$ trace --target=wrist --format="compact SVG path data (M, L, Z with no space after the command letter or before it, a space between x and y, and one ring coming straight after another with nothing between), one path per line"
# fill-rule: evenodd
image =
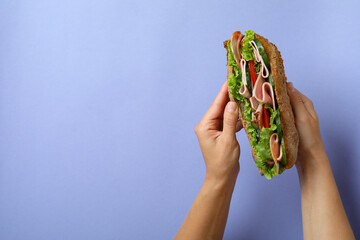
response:
M203 186L210 189L215 192L221 193L232 192L234 188L238 174L234 175L230 175L221 177L217 176L216 177L212 175L207 173L205 177L205 180Z
M324 148L322 144L321 146L313 148L309 150L304 151L304 150L299 149L298 159L297 163L303 168L303 171L311 171L316 170L324 166L328 161L328 159Z
M297 162L297 167L300 183L309 182L314 184L314 182L318 180L322 180L326 178L326 176L332 175L331 167L327 156L324 148L322 147L309 152L305 155L301 155L299 156L300 158L298 164Z
M309 152L309 157L315 159L313 160L318 160L316 161L315 162L323 160L327 160L327 157L325 149L323 144L322 143L317 147L312 148Z

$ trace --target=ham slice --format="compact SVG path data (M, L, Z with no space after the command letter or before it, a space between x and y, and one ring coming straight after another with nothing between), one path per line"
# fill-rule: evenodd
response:
M259 126L260 132L261 130L262 129L264 125L263 116L264 116L263 113L263 109L264 105L260 104L259 105L256 101L256 104L258 104L256 108L256 109L253 110L251 114L251 121L258 124Z
M263 126L263 105L259 104L254 112L253 110L252 113L252 122L255 122L259 124L259 129L261 130Z
M263 112L263 105L261 104L259 104L255 112L255 114L262 114Z
M246 77L246 61L245 59L241 59L240 63L240 67L242 74L242 82L243 84L239 91L240 94L247 98L250 98L251 96L251 94L247 86Z
M257 115L256 117L254 110L252 113L252 117L251 121L253 122L257 122Z
M250 104L252 109L255 110L257 109L259 105L256 99L254 98L256 97L251 97L249 98Z
M276 176L278 176L279 170L279 162L281 162L282 158L282 148L280 143L279 140L277 133L275 133L271 135L269 143L270 145L271 154L274 162L276 166Z
M260 54L256 44L253 39L251 42L250 40L250 43L254 51L255 59L256 61L261 63L261 73L263 78L267 78L269 75L269 71L266 66L261 55Z
M233 53L233 55L237 64L239 67L240 68L241 53L240 48L240 42L243 37L243 33L242 35L240 31L239 31L235 31L237 32L234 32L231 38L231 42L230 46Z
M249 99L252 110L252 122L258 123L260 131L262 129L263 125L263 109L264 105L262 104L258 104L258 102L255 97L253 97L249 98Z
M259 74L253 89L253 97L255 97L255 99L262 103L268 103L273 106L274 111L275 111L275 107L274 92L272 86L269 82L265 82L263 75L263 69L261 69L261 74Z
M243 84L239 91L240 94L247 98L250 98L251 96L251 94L249 90L248 89L247 85L245 85Z

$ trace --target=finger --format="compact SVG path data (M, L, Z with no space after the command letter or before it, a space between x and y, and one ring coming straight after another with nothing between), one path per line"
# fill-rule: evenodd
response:
M243 130L243 126L242 123L240 119L238 119L236 125L236 132L239 132L242 128ZM223 118L220 118L218 124L219 124L217 130L219 131L223 131Z
M306 108L303 101L300 96L297 92L292 83L287 83L288 92L293 111L296 119L300 120L301 117L304 116L308 115L309 113Z
M241 120L240 119L237 121L236 128L236 132L239 132L243 127Z
M215 99L211 105L208 110L205 114L203 118L203 120L209 120L216 119L220 117L222 117L222 115L224 111L225 106L229 101L228 90L227 86L227 82L225 82L222 87L220 91Z
M308 111L312 116L313 118L317 118L317 116L316 112L314 108L313 102L299 91L299 90L295 88L296 92L297 92L304 103L305 106Z
M223 131L222 135L226 138L226 137L231 138L235 137L236 130L236 126L238 121L238 106L236 102L230 101L226 106L224 113L223 127Z

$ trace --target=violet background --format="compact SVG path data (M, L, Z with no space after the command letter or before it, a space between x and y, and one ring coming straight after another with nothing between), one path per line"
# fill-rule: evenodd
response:
M200 149L193 130L215 97L226 77L226 57L222 42L230 37L233 31L252 29L274 42L282 53L288 80L313 100L320 119L321 132L346 211L356 235L360 237L360 156L359 131L360 31L360 1L142 1L78 0L48 1L34 0L30 1L2 0L0 4L0 239L171 239L177 232L204 180L205 169ZM249 144L243 131L237 135L242 149L240 161L241 169L234 192L224 239L302 239L302 233L299 186L295 167L270 182L259 175L251 157Z

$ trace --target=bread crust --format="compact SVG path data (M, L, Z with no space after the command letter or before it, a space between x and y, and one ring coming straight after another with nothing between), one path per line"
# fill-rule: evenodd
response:
M290 168L296 163L297 158L299 139L298 133L295 125L294 116L287 91L286 82L287 78L286 78L283 64L283 60L280 53L275 45L260 35L256 34L254 35L260 42L263 46L268 58L275 85L275 93L280 113L281 125L283 133L283 139L285 147L286 159L286 169ZM251 142L251 138L247 131L247 126L243 112L244 112L244 104L236 100L240 108L239 118L240 118L245 130L249 140ZM227 64L228 68L227 75L227 79L233 72L233 68L228 66L228 57L227 60ZM257 157L254 152L254 150L252 147L252 154L255 161L256 161ZM225 40L224 45L228 56L227 43ZM262 174L262 170L258 168L260 173ZM230 99L235 100L231 97L229 92Z

